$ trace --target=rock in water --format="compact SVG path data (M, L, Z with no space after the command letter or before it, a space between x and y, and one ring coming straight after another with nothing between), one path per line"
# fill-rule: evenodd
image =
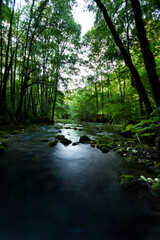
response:
M89 143L91 140L88 136L84 135L80 137L79 142L82 143Z

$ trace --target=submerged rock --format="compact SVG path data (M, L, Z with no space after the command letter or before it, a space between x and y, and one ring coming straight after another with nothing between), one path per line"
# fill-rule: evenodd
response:
M65 136L63 135L59 135L55 136L55 138L61 141L61 140L65 138Z
M4 152L5 147L4 146L0 146L0 154Z
M47 144L50 146L55 146L58 142L58 140L55 140L50 142Z
M41 142L48 142L48 139L40 139Z

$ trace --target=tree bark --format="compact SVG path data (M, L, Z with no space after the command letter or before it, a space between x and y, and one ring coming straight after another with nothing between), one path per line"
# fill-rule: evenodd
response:
M105 7L101 2L100 0L94 0L97 4L99 8L103 14L105 20L114 38L114 40L116 44L119 48L122 55L125 63L126 65L129 69L133 77L134 84L144 103L146 110L147 115L149 115L152 111L151 105L146 91L142 83L138 72L133 64L131 59L123 45L123 44L111 20Z
M11 67L10 64L8 66L9 52L10 47L12 32L12 28L14 13L15 4L15 0L14 1L13 8L10 21L10 24L8 36L8 40L6 53L5 62L5 69L3 78L2 87L2 91L0 105L1 106L3 110L5 110L6 104L6 92L7 82L9 74L10 68L8 67ZM11 58L10 63L13 62Z
M157 107L160 106L160 82L156 71L156 67L155 60L153 54L150 49L148 38L147 38L143 20L142 18L142 14L141 7L139 1L140 0L130 0L134 12L134 16L136 24L137 33L140 44L142 55L143 53L143 58L149 81L151 86L153 96Z
M57 83L58 85L58 79L57 77L55 85L54 98L52 110L52 121L54 124L55 119L54 121L55 115L55 109L57 98L57 94L58 88Z

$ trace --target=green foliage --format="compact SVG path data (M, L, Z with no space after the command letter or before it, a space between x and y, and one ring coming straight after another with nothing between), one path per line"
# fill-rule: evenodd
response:
M156 130L160 128L160 121L159 123L160 119L159 116L154 116L148 119L144 119L139 122L140 123L134 124L136 125L131 124L127 126L126 127L122 132L128 132L128 131L133 133L133 134L137 133L141 133L141 136L150 136L155 134L153 132L156 128ZM149 132L147 131L153 131L151 132L147 133Z
M158 194L160 194L160 182L154 182L152 185L151 189Z
M121 175L120 178L120 184L123 188L127 188L131 186L133 183L135 179L134 176L130 175Z

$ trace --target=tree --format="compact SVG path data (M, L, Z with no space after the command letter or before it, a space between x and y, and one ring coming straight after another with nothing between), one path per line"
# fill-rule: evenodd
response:
M10 25L9 29L8 38L7 48L5 58L5 67L2 83L2 92L0 100L0 106L4 111L6 107L6 92L7 82L10 70L12 66L13 62L14 50L11 54L10 62L8 62L9 60L9 52L11 45L11 41L12 29L14 13L15 4L15 0L14 0L12 12L10 21Z
M139 0L130 0L133 8L135 21L136 22L136 26L138 38L140 43L141 51L142 52L146 70L148 75L148 77L151 87L153 96L155 100L157 107L160 106L160 83L156 70L156 66L154 57L152 52L151 52L148 39L146 35L146 31L144 25L144 23L142 17L142 13L140 5Z
M105 7L100 0L94 0L97 4L97 5L103 14L105 20L114 38L116 44L119 48L124 60L126 65L129 69L133 78L133 81L136 88L144 103L145 104L146 112L149 115L152 111L151 105L146 91L142 83L139 75L137 70L133 64L131 59L126 50L122 42L119 37L118 33L117 33L115 28L111 20Z

